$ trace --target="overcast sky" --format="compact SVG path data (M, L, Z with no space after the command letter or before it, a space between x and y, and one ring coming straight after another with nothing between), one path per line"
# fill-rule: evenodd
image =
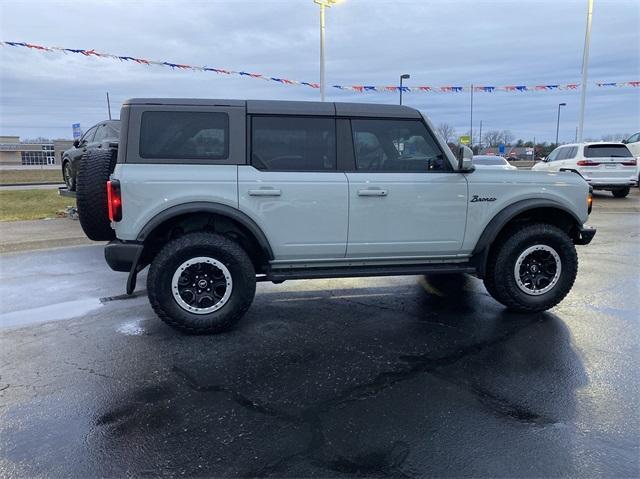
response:
M587 0L345 0L327 11L326 63L328 84L397 84L400 73L412 74L406 85L489 85L570 83L580 81ZM149 59L263 73L270 76L315 82L319 79L319 11L313 0L157 1L1 1L0 6L0 32L3 40L85 49ZM1 47L0 52L0 135L71 137L71 124L79 121L84 129L107 117L105 91L110 91L113 113L117 118L121 101L131 97L188 97L319 100L319 91L300 86L287 86L265 81L159 67L58 53L41 53L23 48ZM640 88L596 89L591 82L640 80L640 0L595 0L585 127L586 138L640 130ZM580 93L560 91L548 93L512 93L474 94L474 130L482 119L483 130L510 129L516 138L554 141L558 102L567 102L561 117L560 141L573 141L578 120ZM406 93L405 103L425 111L435 123L447 122L455 126L459 135L469 129L469 94L442 94ZM397 93L356 94L328 88L328 100L397 103Z

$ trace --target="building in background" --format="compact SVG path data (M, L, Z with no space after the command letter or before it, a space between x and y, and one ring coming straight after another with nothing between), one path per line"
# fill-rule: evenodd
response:
M56 140L40 143L21 142L19 136L0 136L0 167L41 166L51 166L60 165L63 152L73 146L73 140Z

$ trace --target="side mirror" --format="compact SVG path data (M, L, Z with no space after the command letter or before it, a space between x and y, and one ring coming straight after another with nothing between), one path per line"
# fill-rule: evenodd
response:
M628 140L627 139L623 139L622 141L621 139L621 143L626 144L628 144Z
M80 141L79 139L75 139L73 142L73 146L76 148L78 148L80 145Z
M458 171L467 172L473 171L475 169L472 162L473 156L473 151L468 147L464 145L460 145L458 148L456 157L458 161Z

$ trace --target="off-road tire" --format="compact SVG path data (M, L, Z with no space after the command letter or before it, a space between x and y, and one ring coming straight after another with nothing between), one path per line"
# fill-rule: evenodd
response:
M96 241L107 241L115 238L115 233L110 224L108 213L106 183L115 167L117 156L117 149L94 149L86 152L81 158L79 164L76 189L77 207L81 227L89 239Z
M547 310L558 304L570 291L576 278L578 267L578 259L574 244L569 236L561 229L553 225L541 223L534 223L511 229L504 234L492 248L488 261L486 273L484 280L485 287L492 297L510 309L519 312L537 312ZM548 291L536 296L528 294L521 290L517 284L514 270L517 259L527 248L535 245L547 245L554 249L560 258L561 270L557 283Z
M64 182L67 187L68 191L75 191L76 187L76 180L73 176L71 169L71 160L67 158L63 159L62 173Z
M158 316L167 324L184 332L192 334L208 334L219 333L228 329L241 319L252 303L255 294L256 282L255 271L250 258L241 246L233 240L219 234L197 232L187 234L170 241L164 246L153 260L147 278L147 288L150 304ZM206 314L195 314L184 309L178 304L171 291L172 277L181 264L188 260L200 256L207 256L223 263L231 274L233 285L231 295L226 304L216 311Z
M612 190L612 193L615 198L623 198L627 196L630 192L630 187L624 187L626 188L621 188Z

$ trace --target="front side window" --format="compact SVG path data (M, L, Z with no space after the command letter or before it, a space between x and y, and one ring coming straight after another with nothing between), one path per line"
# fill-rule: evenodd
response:
M446 157L422 122L415 120L386 120L382 119L362 120L351 120L356 161L356 167L358 171L417 172L427 172L450 171L451 167Z
M93 126L95 127L90 128L82 137L80 142L83 143L87 143L92 142L97 129L97 127Z
M142 114L140 134L140 157L144 158L165 159L198 159L209 160L226 159L228 155L229 133L229 121L227 113L211 112L171 111L149 111Z
M555 160L557 159L560 149L555 149L548 155L547 160L549 162L557 161Z
M108 131L106 126L104 125L100 125L97 130L93 141L96 142L101 142L107 138L108 136Z
M559 149L557 157L556 156L556 161L567 159L569 152L570 148L567 147L563 147Z
M336 169L336 135L335 120L330 118L293 117L286 116L257 116L252 118L251 143L251 165L260 170L285 171L323 171Z

